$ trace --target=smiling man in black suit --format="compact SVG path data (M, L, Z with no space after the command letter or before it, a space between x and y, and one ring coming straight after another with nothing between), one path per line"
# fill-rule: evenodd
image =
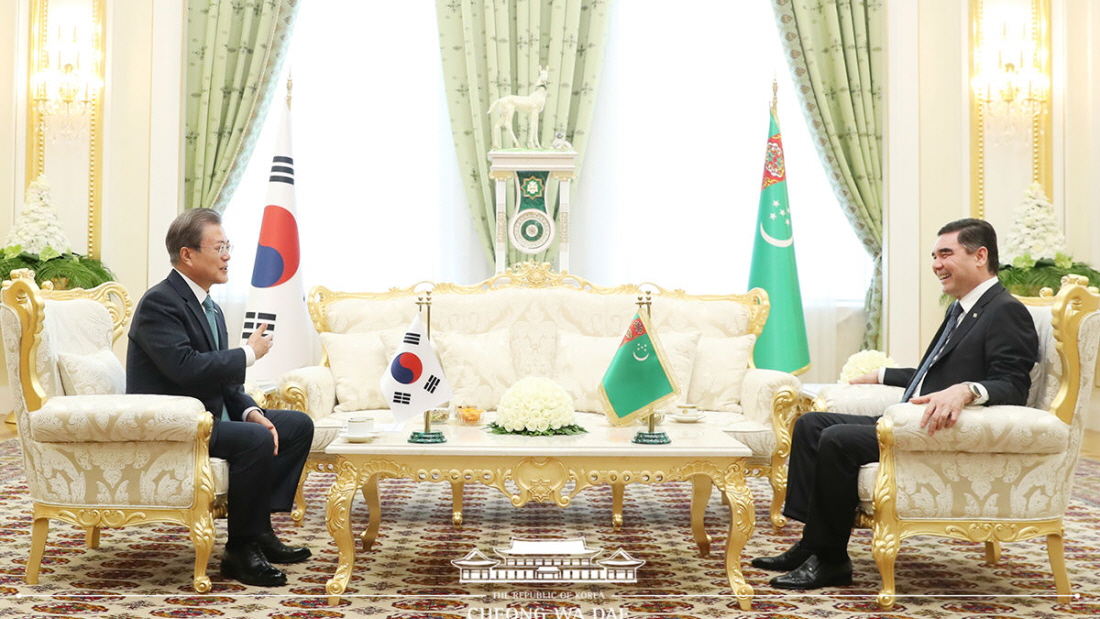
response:
M227 282L231 247L215 210L191 208L172 221L165 240L173 269L167 278L147 291L137 306L130 331L127 364L127 392L191 396L200 399L215 419L209 447L211 455L229 462L228 537L221 561L221 575L255 586L285 586L287 575L270 563L296 563L310 558L309 548L285 546L271 528L270 512L291 510L294 493L310 447L314 428L312 421L300 411L262 410L243 388L246 368L267 353L273 344L264 324L240 348L228 349L228 330L220 310L208 295L212 285Z
M919 368L887 369L855 378L852 383L877 383L907 387L902 401L926 405L921 425L930 434L953 427L965 407L975 405L1026 404L1030 383L1030 372L1038 357L1038 338L1029 311L997 281L998 257L996 233L989 223L976 219L961 219L942 227L932 253L932 269L946 294L955 298ZM781 555L753 559L755 568L789 572L771 579L772 587L801 590L852 584L852 567L846 549L858 504L857 481L861 465L880 459L875 424L879 417L814 412L804 415L795 423L790 460L790 486L783 514L805 523L802 539Z

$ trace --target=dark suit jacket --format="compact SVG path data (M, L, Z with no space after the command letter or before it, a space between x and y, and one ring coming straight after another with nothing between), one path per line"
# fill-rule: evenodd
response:
M138 303L129 333L127 365L127 392L191 396L199 399L215 417L219 419L224 404L231 419L241 421L245 410L257 404L243 389L246 369L246 355L242 348L227 349L228 335L224 317L216 305L220 345L215 349L204 310L185 280L173 269L166 279L149 289Z
M1000 284L996 283L977 302L963 318L938 358L928 370L921 388L921 394L932 393L962 382L980 382L990 395L987 405L1009 404L1025 405L1031 383L1030 372L1038 358L1038 340L1033 321L1027 309ZM890 385L906 387L916 372L914 368L886 369L883 382ZM946 318L924 356L928 356L946 325Z

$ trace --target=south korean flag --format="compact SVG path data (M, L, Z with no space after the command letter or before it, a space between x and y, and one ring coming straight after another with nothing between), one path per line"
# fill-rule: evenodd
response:
M431 408L439 406L451 400L453 394L437 356L424 332L423 322L418 311L386 371L381 378L380 387L397 422L403 422Z

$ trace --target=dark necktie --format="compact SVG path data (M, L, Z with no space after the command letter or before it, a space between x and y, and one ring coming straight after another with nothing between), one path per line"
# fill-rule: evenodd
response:
M216 350L220 345L220 340L217 327L216 314L214 307L214 302L208 294L201 304L204 308L206 316L213 338L214 344Z
M935 361L946 344L949 340L959 321L958 319L962 312L961 304L957 301L951 305L945 326L932 351L929 353L906 389L901 402L907 402L913 396L930 367Z
M213 338L215 349L220 348L220 341L216 318L216 312L214 308L214 303L210 295L207 295L202 304ZM229 420L227 409L223 404L221 415L221 420Z

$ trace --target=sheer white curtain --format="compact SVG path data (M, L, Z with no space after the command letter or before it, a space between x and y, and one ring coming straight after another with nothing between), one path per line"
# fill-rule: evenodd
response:
M572 202L570 271L603 285L647 281L696 293L732 293L746 290L762 173L773 78L779 81L779 106L802 291L807 315L812 365L804 381L835 381L842 360L858 346L859 336L838 339L838 313L857 311L870 276L870 264L836 205L796 103L768 3L715 0L682 0L672 9L662 0L615 1L589 148ZM460 184L442 85L434 11L430 2L363 3L350 1L304 4L292 42L294 149L305 282L346 290L382 290L423 280L475 282L491 274L492 267L476 238ZM232 281L222 292L229 320L236 320L247 293L273 145L261 142L247 177L226 213L226 229L235 246Z

